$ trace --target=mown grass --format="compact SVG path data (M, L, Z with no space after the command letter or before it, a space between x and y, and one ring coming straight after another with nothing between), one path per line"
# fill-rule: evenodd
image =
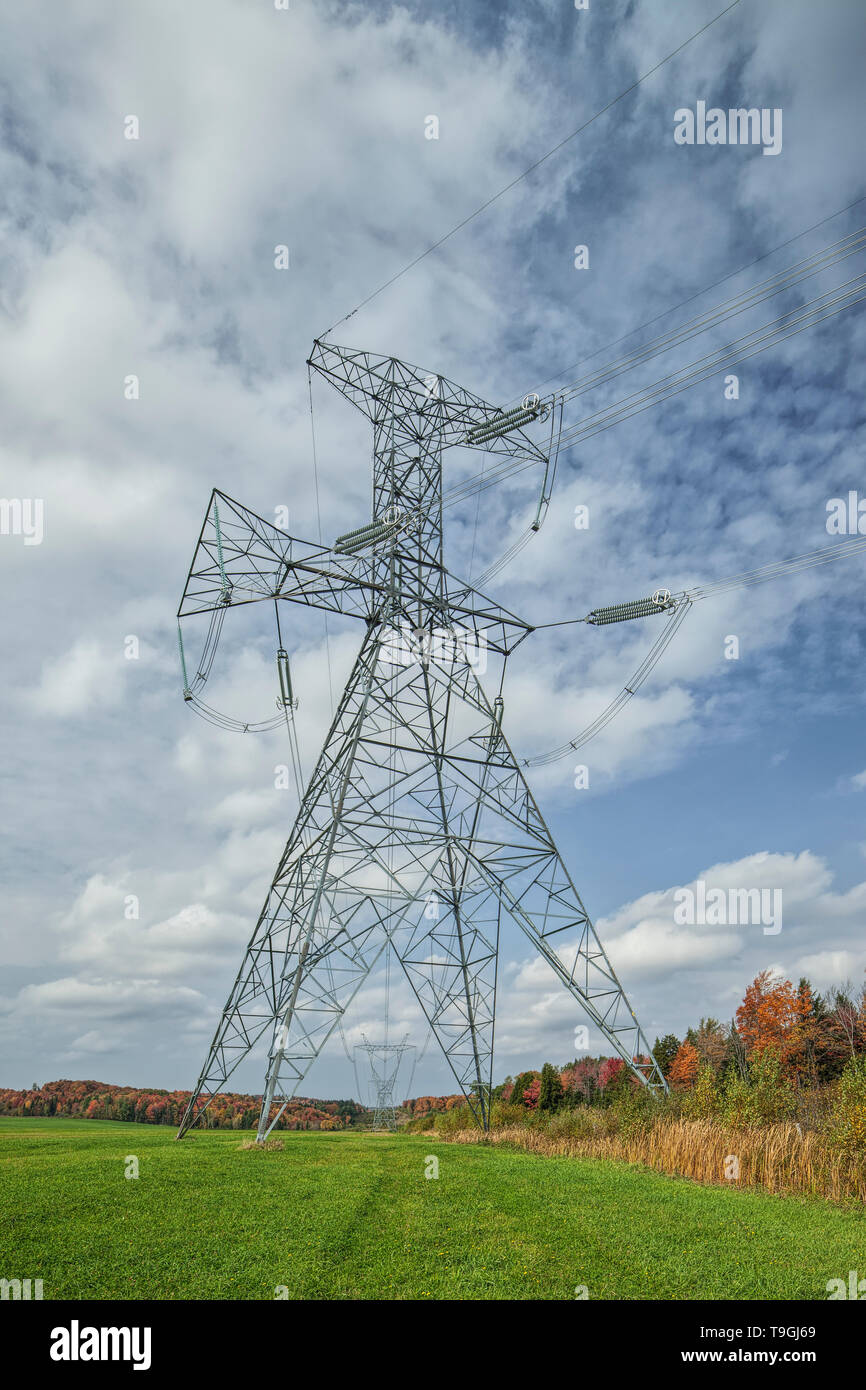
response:
M281 1285L292 1299L572 1299L581 1285L592 1299L825 1299L827 1281L866 1267L866 1220L863 1213L805 1199L707 1187L611 1161L537 1156L504 1147L452 1144L423 1136L284 1133L282 1150L243 1150L240 1132L202 1132L178 1144L166 1128L89 1121L0 1119L0 1277L43 1278L45 1298L272 1299ZM140 1178L124 1178L125 1156L138 1156ZM439 1158L439 1180L424 1178L428 1154Z

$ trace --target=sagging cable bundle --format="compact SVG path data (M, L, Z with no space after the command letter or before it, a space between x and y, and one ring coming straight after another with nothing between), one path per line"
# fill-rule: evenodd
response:
M866 536L858 536L842 541L671 595L668 590L660 589L651 598L594 610L583 619L568 619L561 623L541 624L543 628L583 622L600 625L649 615L654 612L667 611L670 619L641 665L620 693L597 718L572 740L546 753L522 760L523 766L541 766L554 762L581 747L603 729L630 700L654 668L693 604L739 589L747 589L776 578L805 572L832 562L866 552Z
M667 611L670 618L638 669L620 692L592 723L587 726L573 739L562 745L543 754L521 760L523 766L531 767L548 765L578 749L595 737L630 701L651 673L680 627L692 605L688 595L665 604L665 610L657 608L653 611Z

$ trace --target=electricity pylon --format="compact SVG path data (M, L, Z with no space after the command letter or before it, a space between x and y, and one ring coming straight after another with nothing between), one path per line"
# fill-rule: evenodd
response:
M364 1052L371 1074L375 1097L372 1127L376 1129L385 1128L396 1131L397 1121L394 1093L399 1071L404 1056L410 1046L405 1036L400 1043L372 1043L364 1036L363 1042L356 1046L356 1051Z
M180 1129L181 1138L251 1049L266 1040L270 1053L257 1138L265 1139L389 941L479 1125L488 1128L500 927L504 915L522 929L603 1036L643 1083L660 1092L667 1086L504 734L502 696L490 700L476 674L480 653L506 658L533 627L447 572L442 559L442 452L457 444L545 465L547 457L522 430L541 412L536 397L506 414L445 379L402 362L316 341L309 363L373 422L372 521L328 548L296 540L219 492L213 493L188 578L178 618L257 601L292 602L360 618L366 632Z

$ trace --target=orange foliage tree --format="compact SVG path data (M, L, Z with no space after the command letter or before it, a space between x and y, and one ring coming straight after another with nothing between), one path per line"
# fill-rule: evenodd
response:
M695 1046L686 1040L680 1046L672 1062L668 1076L669 1083L673 1089L680 1090L689 1089L693 1086L698 1075L700 1064L700 1056Z
M811 993L808 987L797 990L790 980L776 978L771 970L763 970L747 989L743 1001L736 1013L737 1029L745 1044L748 1057L757 1056L766 1051L773 1051L794 1070L796 1058L802 1055L806 1041L805 1032L812 1009Z

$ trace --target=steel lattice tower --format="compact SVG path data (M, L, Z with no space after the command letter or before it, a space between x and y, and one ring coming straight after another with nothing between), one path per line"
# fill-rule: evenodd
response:
M385 1128L396 1131L397 1121L394 1092L402 1060L409 1047L406 1036L400 1043L372 1043L362 1035L364 1041L356 1046L356 1050L364 1053L371 1072L372 1082L375 1089L375 1100L372 1127L376 1129Z
M259 601L293 602L363 620L365 635L178 1134L182 1138L253 1046L268 1041L269 1059L258 1137L266 1137L389 941L479 1125L488 1127L500 925L505 915L521 927L604 1037L644 1083L659 1091L667 1087L501 727L503 700L489 700L472 664L473 642L505 659L533 627L446 572L442 557L442 452L481 433L485 451L545 464L546 456L521 429L496 436L498 409L452 383L399 361L316 341L309 364L361 410L373 424L373 522L332 549L296 540L220 493L213 493L187 582L178 617ZM411 632L414 659L394 658ZM556 952L559 941L569 943L568 960Z

